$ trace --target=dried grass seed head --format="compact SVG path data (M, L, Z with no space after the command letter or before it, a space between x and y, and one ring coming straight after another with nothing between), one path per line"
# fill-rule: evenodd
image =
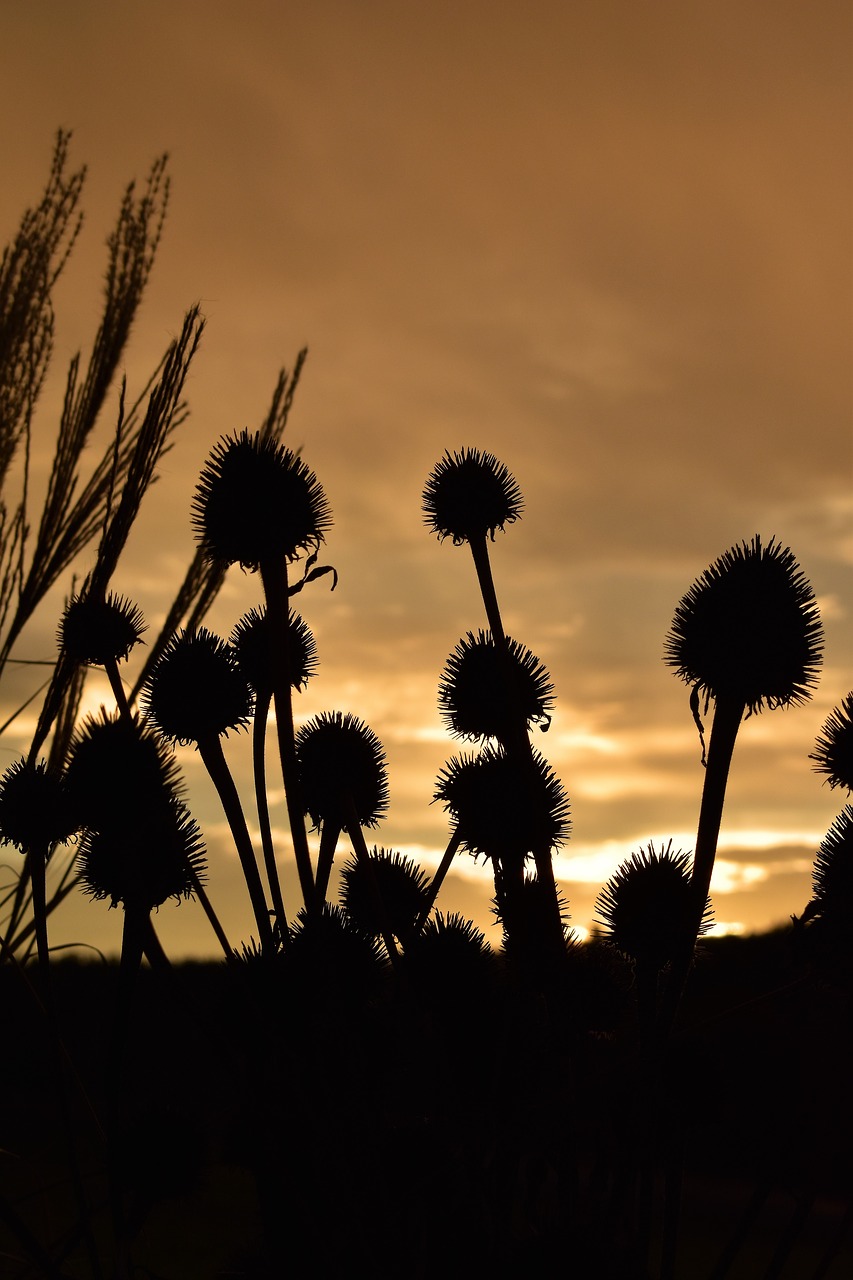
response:
M491 633L479 631L476 637L470 632L458 644L448 659L440 681L438 699L439 710L450 732L462 738L477 739L492 737L505 741L515 728L514 717L520 713L527 724L540 723L547 730L554 703L554 689L546 669L529 649L507 637L509 668L513 682L512 693L507 688L507 667Z
M303 804L315 828L326 822L344 828L349 822L347 797L351 797L360 826L374 827L388 807L388 782L384 752L378 738L365 723L349 713L330 712L320 714L304 725L296 735L295 744Z
M139 642L145 629L142 611L129 600L111 593L104 598L90 596L85 593L72 598L65 610L59 626L57 638L61 649L76 662L87 665L105 665L109 662L125 660L134 646Z
M490 454L474 449L466 449L456 453L446 452L429 476L423 494L424 523L442 540L450 536L455 546L485 535L493 539L496 531L519 519L523 508L523 498L517 483L507 467Z
M815 744L815 751L808 756L814 763L815 771L824 775L831 788L840 786L853 791L853 690L843 700L840 706L833 710L824 724Z
M252 609L238 621L230 637L230 643L235 650L239 666L256 695L267 696L272 694L274 663L274 639L266 609ZM291 612L288 621L290 684L297 690L305 687L317 670L318 664L316 642L310 629L301 616Z
M434 799L442 802L458 826L462 845L467 851L503 862L523 858L539 849L553 849L565 843L570 831L569 802L561 783L542 756L534 751L529 760L518 760L488 745L476 756L462 756L449 761L438 778Z
M47 853L52 845L68 840L81 825L65 776L45 762L31 763L22 758L10 766L0 778L0 843L13 845L23 852L33 850Z
M245 569L257 569L261 561L268 558L293 561L305 552L317 550L333 520L323 489L313 471L296 455L275 440L244 430L237 435L224 437L216 444L202 470L192 504L192 522L196 536L209 559L225 564L239 563Z
M227 735L229 731L244 728L251 716L253 701L250 686L239 666L234 648L204 627L195 632L181 631L171 639L152 669L145 686L144 701L147 713L165 738L185 744Z
M627 957L656 971L663 968L674 959L687 931L691 909L691 859L689 854L672 849L671 841L658 851L651 842L646 849L634 853L618 869L601 891L596 902L596 915L602 929L604 940ZM712 922L710 902L706 902L699 933L706 933Z
M701 693L716 698L723 696L740 699L750 712L804 702L817 682L823 647L822 629L814 594L791 551L772 539L765 547L757 534L751 541L731 548L704 572L678 604L665 645L665 660L678 675Z

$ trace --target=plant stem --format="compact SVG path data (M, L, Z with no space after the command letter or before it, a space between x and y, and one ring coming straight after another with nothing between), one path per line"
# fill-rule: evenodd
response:
M310 912L316 910L316 897L303 808L301 804L295 747L289 648L289 599L287 561L282 559L260 561L260 572L272 636L273 670L273 694L280 759L295 858L305 907Z
M265 750L267 717L270 703L270 693L257 694L253 724L253 767L256 801L264 862L275 916L277 933L284 947L287 940L287 921L273 843L266 783Z
M381 926L382 938L394 969L399 967L399 953L388 923L388 916L357 814L352 794L348 792L342 797L344 810L347 815L346 829L360 865L364 873Z
M255 853L235 783L228 767L219 737L210 733L197 741L199 752L218 794L231 830L252 904L262 949L265 953L272 954L274 943L268 908L255 857Z
M317 865L316 886L316 893L317 909L321 910L326 898L335 853L341 830L340 825L324 820L322 825Z
M429 886L425 905L416 923L414 931L416 935L421 932L430 914L441 887L461 843L462 836L458 823L452 834L449 842L438 868Z

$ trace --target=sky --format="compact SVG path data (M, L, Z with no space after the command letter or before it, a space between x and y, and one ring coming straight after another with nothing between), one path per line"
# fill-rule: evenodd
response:
M262 421L280 368L310 348L286 437L318 474L335 516L322 557L340 573L336 592L322 579L298 601L317 638L321 670L296 707L300 722L323 710L352 711L376 731L389 758L390 812L369 839L435 867L448 838L447 816L431 801L437 772L461 748L444 732L435 701L440 671L459 638L486 625L469 554L427 534L420 507L424 482L445 449L483 448L508 465L525 496L524 518L495 539L492 563L507 630L545 663L557 690L549 733L532 732L570 796L573 835L554 865L578 931L590 929L597 892L621 861L653 840L692 850L704 771L687 689L661 661L675 605L703 569L736 542L774 536L793 550L821 605L826 642L822 682L807 705L750 718L736 745L712 895L719 929L751 932L783 922L807 904L814 851L845 801L813 772L808 756L827 716L853 686L853 389L849 372L853 321L851 10L845 0L556 3L267 1L10 1L0 13L0 244L42 192L57 127L73 130L70 167L88 166L85 228L57 292L57 349L35 429L34 488L45 475L68 359L89 347L97 327L105 247L124 187L168 150L173 195L158 261L126 357L129 388L139 388L197 300L208 324L187 388L191 413L150 494L113 586L139 602L154 632L195 548L188 513L198 472L218 437ZM235 939L251 932L248 900L221 815L196 753L182 748L179 757L208 847L210 895ZM52 941L118 949L121 913L75 895L52 919ZM460 854L437 906L466 913L496 942L488 869ZM164 905L156 923L171 955L215 954L216 942L196 905ZM224 635L261 597L257 580L232 571L209 622ZM25 632L16 656L51 658L65 582ZM25 750L34 722L24 714L4 736L0 763ZM249 781L246 737L226 743L242 789ZM18 670L0 696L10 708L35 677ZM93 676L85 705L94 711L109 694ZM273 784L274 820L286 846L282 797ZM117 390L101 428L106 441L115 421ZM288 868L284 896L296 906L295 878Z

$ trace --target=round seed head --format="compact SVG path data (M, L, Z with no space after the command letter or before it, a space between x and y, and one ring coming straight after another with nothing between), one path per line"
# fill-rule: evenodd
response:
M145 629L142 613L138 607L122 597L111 594L104 598L84 596L73 597L64 613L58 631L58 643L67 655L79 663L87 665L104 665L110 661L121 661L127 658L131 650L139 641Z
M568 837L570 828L569 803L561 783L542 756L534 752L530 761L518 761L491 747L486 747L478 756L453 758L438 777L434 799L441 801L458 826L462 847L472 853L503 862L521 859L536 850L560 846Z
M79 828L80 824L65 777L45 762L31 763L22 758L10 766L0 779L0 843L14 845L23 852L30 850L40 851L46 854L54 844L66 841Z
M387 916L388 926L395 937L402 940L410 933L427 903L429 884L427 876L411 859L399 853L374 847L370 855L371 871ZM374 893L365 866L354 856L343 866L341 874L341 904L348 915L370 936L377 938L382 937L383 921L378 918Z
M271 696L273 687L274 643L266 609L252 610L239 620L229 639L236 653L238 665L257 696ZM299 614L290 613L288 622L290 683L294 689L304 688L317 669L318 663L316 645L312 632Z
M456 546L474 538L488 536L493 540L496 531L517 520L523 510L523 500L519 487L507 467L490 454L474 449L467 449L457 453L446 452L429 477L423 493L424 518L428 528L442 539L450 537Z
M205 867L204 848L199 828L183 804L173 801L133 815L122 827L87 832L79 849L78 860L83 890L95 899L109 899L112 906L119 904L152 910L170 898L182 899L191 896L196 879L203 880Z
M826 721L815 744L815 751L808 757L815 762L815 771L825 775L830 787L843 786L849 791L853 790L853 691L844 698L840 707L834 709Z
M68 788L83 826L96 830L117 829L134 823L138 814L162 805L164 800L177 801L183 792L183 784L172 752L153 727L119 715L111 718L103 709L99 717L87 717L77 731L71 745L66 776Z
M451 733L463 738L478 739L494 737L504 742L512 732L516 715L521 714L528 725L540 722L544 730L548 727L554 702L554 690L546 669L529 649L507 637L510 670L513 686L511 694L507 687L507 665L490 632L480 631L476 637L470 632L458 644L448 659L440 681L438 698L439 710Z
M599 894L596 904L596 912L605 940L627 957L658 971L672 961L684 939L691 908L691 860L689 854L672 850L671 841L658 852L650 842L647 849L635 853L621 865ZM706 933L712 922L710 902L706 904L699 933Z
M195 533L209 559L225 564L239 563L245 569L256 569L264 558L294 560L318 547L331 523L331 514L322 487L311 469L296 455L275 440L245 430L235 436L223 437L214 447L200 475L192 506L192 520Z
M348 796L352 799L360 826L374 827L388 806L388 786L384 752L378 739L365 723L348 713L322 713L303 726L296 735L295 746L304 807L316 829L324 822L345 828L349 823Z
M822 629L813 592L791 552L773 539L764 547L757 534L750 544L743 543L730 549L705 571L679 603L665 645L665 661L684 680L706 695L739 698L750 712L806 701L816 683L822 654Z
M145 686L144 699L147 713L165 738L185 744L225 735L246 725L252 712L252 696L248 681L238 665L234 648L206 629L201 627L196 633L181 632L173 636L152 669Z

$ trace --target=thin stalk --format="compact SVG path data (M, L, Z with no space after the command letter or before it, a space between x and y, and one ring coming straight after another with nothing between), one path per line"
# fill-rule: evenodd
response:
M218 794L233 836L251 901L263 952L273 954L274 943L269 913L251 839L236 786L227 764L219 736L210 733L197 741L199 752Z
M321 910L326 899L334 857L341 831L340 825L333 822L323 821L321 831L317 865L316 886L316 902L317 910Z
M745 712L745 703L741 697L718 693L710 736L694 856L690 894L690 912L681 953L674 959L670 985L663 1011L662 1038L666 1037L675 1019L686 982L710 888L721 824L729 772L738 731Z
M452 834L445 852L427 891L427 899L423 909L416 922L414 931L415 935L421 932L430 914L441 887L456 854L460 846L462 837L458 823Z
M253 727L253 770L256 800L264 862L276 923L277 932L282 944L286 946L287 934L287 920L273 843L266 783L265 749L267 718L270 702L270 693L256 694Z
M511 711L512 734L504 746L508 754L514 754L522 767L533 767L533 755L527 730L526 720L518 705L511 659L494 584L486 534L482 533L468 539L490 629L503 666L504 680ZM563 927L550 847L532 850L538 878L548 901L548 928L555 957L562 958L565 954ZM506 881L511 911L520 906L520 895L523 889L523 871L521 878L515 877Z
M206 915L223 950L226 960L230 961L234 959L234 952L215 911L196 872L190 868L193 891Z
M295 745L289 649L289 597L287 560L283 557L273 560L262 560L259 567L273 640L273 694L280 759L295 858L305 907L310 912L316 910L316 898L304 812L299 796L299 785Z
M114 698L121 717L129 721L131 717L130 705L119 673L118 664L115 658L111 658L105 665L106 671Z

